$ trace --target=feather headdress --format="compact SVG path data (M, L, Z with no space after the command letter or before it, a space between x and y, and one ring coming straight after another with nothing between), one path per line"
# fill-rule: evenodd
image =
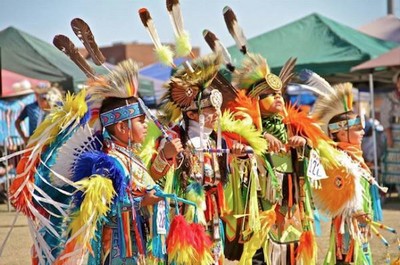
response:
M54 44L72 59L90 79L87 84L87 88L74 95L68 94L63 104L54 108L42 123L38 127L28 142L27 151L18 165L16 177L10 188L11 200L14 206L29 217L29 222L34 239L37 256L40 264L82 264L85 254L92 250L92 239L97 238L96 233L100 221L109 210L116 194L126 190L121 184L121 179L126 176L119 170L111 170L117 174L95 170L105 163L116 165L110 157L100 151L102 147L101 126L99 116L99 109L104 99L111 97L122 98L129 98L137 95L138 84L137 77L138 66L132 61L123 62L107 75L97 76L69 39L61 34L54 38ZM132 113L143 115L142 108L137 102L123 107L129 107L128 118L132 118ZM92 56L97 57L97 62L102 64L104 61L96 45L92 43ZM86 162L87 171L76 170L79 161ZM93 166L89 165L82 154L92 154ZM83 31L91 31L85 25Z
M324 131L328 132L328 126L331 119L336 116L340 114L348 112L353 110L353 100L352 83L343 83L335 86L334 85L335 93L321 97L317 101L313 110L312 115L316 120L320 122L323 127Z
M243 31L238 22L235 14L231 8L227 6L223 9L224 19L229 32L235 41L238 48L245 56L241 66L233 75L234 82L242 89L247 89L248 96L257 97L261 94L271 89L276 91L280 90L284 93L287 86L293 76L293 72L296 60L295 58L289 58L289 59L282 68L280 72L279 77L271 72L266 59L259 54L248 53L247 41Z
M312 112L312 116L320 125L323 130L329 135L329 132L334 132L333 128L328 129L329 123L333 117L353 110L353 94L352 89L353 87L351 83L342 83L332 87L326 80L310 70L302 70L299 74L300 79L310 87L306 87L306 88L317 93L319 96L315 104ZM347 121L343 121L337 126L346 127L352 126Z
M236 84L242 89L246 89L249 96L256 97L271 90L276 91L281 91L287 84L290 80L293 75L293 71L294 65L296 60L291 58L288 61L282 69L279 77L272 73L267 62L268 61L259 54L247 53L245 57L242 62L242 64L233 75L233 79Z
M215 97L214 98L211 94L209 98L201 99L201 97L204 91L212 92L212 90L217 91L213 85L213 80L218 73L221 63L221 56L214 54L198 58L189 63L185 66L180 66L175 73L166 84L167 92L163 97L162 102L164 102L161 107L169 118L171 115L179 113L183 111L194 110L209 106L215 106L216 107L222 103L222 98L214 93Z
M188 38L183 25L183 17L180 8L179 0L166 0L167 9L176 37L177 56L186 56L190 54L193 59L191 62L185 61L181 66L177 67L172 63L172 58L169 66L173 67L175 72L166 85L167 91L162 98L161 108L164 113L161 119L167 123L173 122L180 118L182 111L193 110L199 110L206 105L220 108L222 101L219 91L215 90L209 98L201 100L204 91L208 90L210 91L214 88L231 85L218 72L222 62L222 52L215 55L206 56L198 58L194 58ZM139 11L139 15L154 44L156 51L160 50L161 44L148 9L142 8Z

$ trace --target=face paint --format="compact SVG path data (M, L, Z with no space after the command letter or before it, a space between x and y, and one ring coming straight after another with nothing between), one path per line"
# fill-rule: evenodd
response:
M273 114L282 112L284 108L284 101L280 93L275 93L270 95L269 95L263 99L260 100L260 110L262 114Z
M270 95L259 101L259 104L261 113L266 113L271 107L274 102L274 95Z

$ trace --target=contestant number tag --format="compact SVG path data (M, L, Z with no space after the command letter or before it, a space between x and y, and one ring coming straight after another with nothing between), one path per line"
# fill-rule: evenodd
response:
M166 234L166 224L165 201L163 200L158 202L157 217L157 233L160 234Z
M320 156L319 155L315 150L311 150L310 155L309 162L307 170L307 175L310 179L314 181L327 178L326 172L321 164Z

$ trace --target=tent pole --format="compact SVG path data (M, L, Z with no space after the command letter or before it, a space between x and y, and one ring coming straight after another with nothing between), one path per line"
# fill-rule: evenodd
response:
M376 132L375 119L375 115L374 96L374 91L373 76L372 72L370 73L369 74L369 82L370 90L371 110L371 117L373 122L372 123L372 134L373 140L374 168L374 174L376 179L377 179L379 183L380 181L378 174L378 166L377 149Z

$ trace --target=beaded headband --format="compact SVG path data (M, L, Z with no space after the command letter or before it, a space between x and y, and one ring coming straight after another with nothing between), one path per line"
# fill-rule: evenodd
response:
M358 115L358 117L337 122L329 124L328 126L330 134L331 133L335 133L341 130L350 128L354 126L362 125L362 122L360 117Z
M133 103L131 104L119 107L115 109L105 112L100 115L101 122L104 127L106 127L110 125L115 124L120 121L122 121L140 116L140 115L144 115L145 113L139 103Z

